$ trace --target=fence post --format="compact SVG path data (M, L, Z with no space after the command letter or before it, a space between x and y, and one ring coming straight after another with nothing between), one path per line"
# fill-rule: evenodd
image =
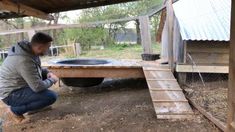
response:
M152 44L151 39L151 34L150 27L149 16L140 16L139 19L140 25L141 39L141 43L143 47L144 51L144 53L149 54L151 54L153 52L152 49L151 42Z
M167 13L168 29L168 61L170 68L172 71L173 73L174 71L174 59L173 54L174 56L173 51L174 53L173 48L173 31L174 19L174 15L172 3L172 0L168 0L167 7Z
M77 57L81 54L81 47L80 43L74 43L74 52Z
M235 51L234 53L235 47L235 0L232 0L232 5L231 14L232 12L231 19L231 23L230 46L229 64L229 81L228 98L228 110L227 125L226 132L234 132L235 130L235 95L234 97L235 89Z

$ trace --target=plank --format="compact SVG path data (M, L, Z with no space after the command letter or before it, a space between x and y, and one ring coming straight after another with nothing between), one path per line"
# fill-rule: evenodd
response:
M140 24L141 38L141 43L143 47L144 51L144 53L151 54L153 52L152 49L151 42L152 44L151 38L150 23L149 16L140 16L139 19Z
M149 81L148 83L148 87L151 88L157 88L168 89L172 89L179 88L180 90L180 88L179 84L175 81Z
M157 115L157 118L160 119L191 119L194 117L192 115L186 114L184 115Z
M173 102L158 103L154 102L155 113L156 112L158 114L167 114L169 115L170 113L173 114L188 113L193 114L189 105L184 105L189 102L179 102L171 103Z
M149 79L153 79L151 78L158 79L164 79L162 80L167 79L175 79L172 73L168 71L159 71L155 72L149 71L145 71L145 77Z
M186 99L182 91L151 91L152 100L171 100L175 101L180 100L186 100Z
M173 89L159 88L149 88L149 90L154 91L182 91L182 89L178 89L178 88Z
M47 14L47 13L41 11L33 8L29 6L22 4L21 3L17 4L8 0L1 0L0 2L0 6L1 10L7 10L12 12L19 13L19 12L24 15L37 17L38 18L49 20L53 20L53 17L52 16Z
M68 67L66 68L58 68L49 67L48 69L56 75L61 78L66 77L92 77L117 78L144 78L144 74L142 69L140 68L109 68L105 67L97 68L78 68L76 69Z
M180 119L191 118L193 113L191 108L188 103L188 101L185 97L182 91L182 90L176 80L171 71L170 69L165 67L165 72L162 67L161 69L161 66L156 64L156 69L160 69L162 70L149 70L149 68L153 68L153 65L148 65L147 61L145 65L143 61L142 65L143 65L144 76L145 75L148 85L151 97L158 120L159 119Z
M191 55L191 56L194 62L199 65L202 64L225 64L223 63L228 64L229 62L229 54L227 53L203 53L197 52L188 53ZM191 64L192 62L193 61L189 60L188 59L187 64Z
M177 66L176 64L176 70L177 72L190 73L199 73L197 72L204 73L228 73L229 71L229 69L228 65L199 65L195 66L189 65L182 65L178 64Z

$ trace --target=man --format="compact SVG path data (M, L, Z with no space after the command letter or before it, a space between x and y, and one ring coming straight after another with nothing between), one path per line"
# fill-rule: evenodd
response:
M18 123L22 122L25 118L23 114L32 111L38 110L46 107L52 104L56 101L57 97L56 93L47 89L49 88L58 81L58 78L52 73L45 69L41 69L41 63L39 57L45 54L48 50L53 40L49 35L40 32L35 34L32 38L31 42L23 41L19 42L10 49L8 53L8 57L4 61L0 69L0 97L4 103L9 106L8 111L8 116Z

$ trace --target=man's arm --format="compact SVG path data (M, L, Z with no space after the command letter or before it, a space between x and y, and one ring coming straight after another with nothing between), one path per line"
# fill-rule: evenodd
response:
M31 89L35 92L39 92L43 90L47 89L53 85L55 82L56 84L56 80L52 78L48 78L44 80L42 80L39 74L37 67L33 62L32 60L29 60L25 58L17 68L17 70L27 83Z
M42 79L44 80L48 78L48 76L49 70L45 68L42 68Z

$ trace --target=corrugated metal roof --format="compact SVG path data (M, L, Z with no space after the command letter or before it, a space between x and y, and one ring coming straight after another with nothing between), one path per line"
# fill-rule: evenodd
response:
M231 0L179 0L179 1L173 4L175 15L178 21L179 22L181 35L183 40L204 40L212 41L210 40L217 41L229 41L230 39L230 26L231 4Z

